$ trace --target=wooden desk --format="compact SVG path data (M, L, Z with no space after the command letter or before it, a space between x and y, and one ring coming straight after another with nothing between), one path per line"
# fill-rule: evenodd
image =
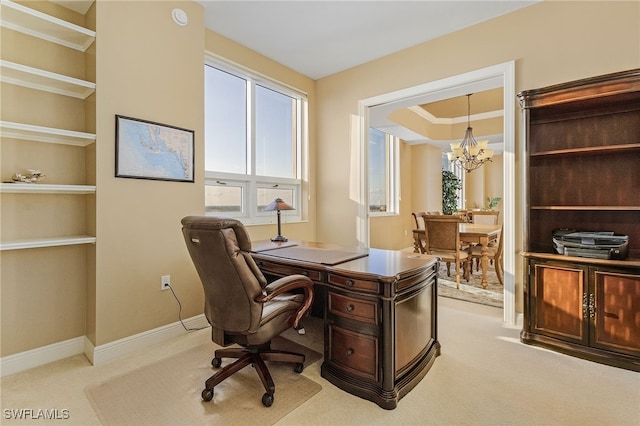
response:
M440 352L440 344L437 339L437 280L438 262L436 257L407 252L371 249L365 251L349 250L332 245L297 241L282 243L260 241L253 244L253 256L262 272L269 278L293 274L304 274L314 281L315 302L324 320L324 359L321 369L321 376L345 391L374 402L384 409L394 409L400 399L412 389L426 374Z
M501 230L501 226L495 225L476 224L468 223L462 223L459 225L460 235L460 240L469 243L481 245L482 249L481 265L482 271L482 284L483 288L487 288L487 272L489 264L487 253L487 247L489 242L497 240Z

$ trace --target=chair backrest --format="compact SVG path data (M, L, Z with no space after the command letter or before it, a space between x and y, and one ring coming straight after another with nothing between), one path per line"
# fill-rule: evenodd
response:
M497 225L498 221L499 211L484 210L472 211L472 220L474 224L484 224Z
M182 219L182 230L187 247L202 283L205 295L205 314L212 327L227 333L250 334L258 329L262 315L262 304L254 300L262 294L262 289L268 283L250 255L251 241L245 227L237 220L224 217L206 216L189 216ZM225 342L215 342L222 345Z
M422 216L426 213L424 212L412 212L412 215L415 221L415 225L416 225L415 229L424 229L424 224Z
M460 247L460 243L459 224L463 221L458 215L424 215L425 229L425 242L427 253L431 253L434 251L446 251L457 252Z

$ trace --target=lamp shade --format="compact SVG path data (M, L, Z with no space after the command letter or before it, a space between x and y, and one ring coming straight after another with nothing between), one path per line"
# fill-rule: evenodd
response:
M280 198L276 198L276 199L263 208L263 211L271 211L290 210L294 210L296 209L285 202Z

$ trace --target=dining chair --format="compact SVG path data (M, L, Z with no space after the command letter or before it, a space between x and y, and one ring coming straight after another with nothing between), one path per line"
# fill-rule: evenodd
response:
M447 268L447 275L450 276L450 266L452 262L455 265L456 287L459 288L460 282L460 268L463 267L463 275L469 282L470 276L470 254L468 250L463 248L461 244L460 237L459 225L462 221L461 217L454 215L424 215L425 229L425 253L440 257L442 261L446 262Z
M478 210L472 212L472 222L475 224L482 224L497 225L498 223L499 211L487 210Z
M497 277L501 285L504 285L503 280L503 232L503 228L502 226L498 241L497 246L487 246L487 257L493 263ZM475 246L471 247L471 263L475 261L476 271L480 271L480 263L482 256L482 248L479 244Z

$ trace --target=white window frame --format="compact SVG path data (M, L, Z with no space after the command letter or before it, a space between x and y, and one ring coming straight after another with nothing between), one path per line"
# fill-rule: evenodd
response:
M308 162L308 106L307 95L303 92L253 71L210 54L206 54L205 59L205 66L209 66L236 76L246 80L248 85L248 103L247 164L248 174L230 173L205 170L205 186L214 186L233 185L242 187L242 205L241 212L218 213L206 212L207 215L217 215L221 214L239 219L246 225L275 223L277 218L274 212L265 212L257 211L257 188L269 188L278 187L294 193L291 202L295 210L282 212L285 222L299 222L305 220L307 216L307 197L303 196L303 180L307 173L306 169ZM296 132L297 145L294 154L296 161L295 178L288 178L256 175L255 152L256 147L255 138L255 116L253 108L256 84L297 99L296 117L297 121Z
M398 137L382 131L386 135L385 140L387 147L387 166L388 170L387 193L387 211L380 212L368 210L371 217L396 216L400 214L399 209L401 197L400 160L399 148L400 142Z

